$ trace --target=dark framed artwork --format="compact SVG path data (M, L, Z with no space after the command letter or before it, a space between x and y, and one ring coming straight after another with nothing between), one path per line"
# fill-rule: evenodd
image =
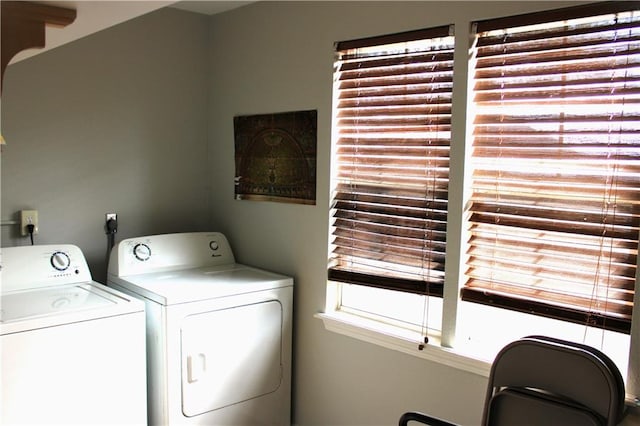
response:
M240 116L234 117L235 159L235 198L239 200L259 200L306 204L316 204L317 123L317 110L309 110L260 115Z

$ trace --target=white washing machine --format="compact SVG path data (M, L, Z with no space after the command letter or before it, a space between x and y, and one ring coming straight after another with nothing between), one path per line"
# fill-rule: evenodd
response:
M93 281L82 251L74 245L43 245L5 248L0 249L2 268L0 274L1 282L0 309L1 387L0 424L5 425L145 425L147 418L146 400L145 327L144 304L132 297Z
M221 233L204 232L148 236L123 240L112 250L108 271L108 285L145 300L147 314L148 400L150 425L290 425L292 308L293 280L288 277L236 263L227 239Z

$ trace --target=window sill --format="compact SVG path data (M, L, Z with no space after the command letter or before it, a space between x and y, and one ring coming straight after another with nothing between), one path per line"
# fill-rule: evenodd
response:
M429 341L421 351L418 347L418 342L422 340L420 334L405 330L398 327L386 326L378 322L347 313L337 312L319 313L314 316L322 320L326 330L330 331L407 354L485 377L489 377L491 361L477 357L466 353L441 346L439 339L431 336Z

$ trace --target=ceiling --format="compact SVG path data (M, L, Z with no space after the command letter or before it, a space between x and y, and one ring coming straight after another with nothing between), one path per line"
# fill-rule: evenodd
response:
M74 22L63 28L46 27L46 45L44 49L29 49L21 52L14 56L10 63L14 63L80 38L153 11L167 6L208 15L212 15L236 8L254 2L252 1L228 1L206 0L187 1L155 0L119 1L110 0L96 1L83 0L85 1L35 1L33 2L77 10L77 16Z
M219 13L249 4L255 1L229 1L207 0L196 0L194 1L179 1L174 3L171 7L204 14L211 15Z

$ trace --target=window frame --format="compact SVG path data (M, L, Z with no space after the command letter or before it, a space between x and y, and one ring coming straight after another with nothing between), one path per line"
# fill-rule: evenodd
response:
M446 92L447 84L452 84L453 70L452 59L448 59L453 46L443 40L455 41L452 24L438 27L335 43L333 127L333 160L331 211L331 240L328 280L420 294L442 296L446 242L447 187L435 182L445 175L448 183L451 116L451 90ZM368 168L376 168L376 150L382 149L394 149L396 165L388 172L384 167L376 176L369 176ZM415 185L403 185L403 181L417 176L418 167L432 162L432 166L425 166L426 175L419 177L434 182L416 192ZM368 109L375 110L381 96L393 99L389 106L397 109L372 116ZM420 252L422 257L413 265L407 266L402 264L405 251ZM423 112L425 103L416 103L415 97L436 99L435 110L430 106ZM424 93L403 92L414 85L435 89ZM392 129L403 126L409 132L407 137L399 138ZM359 168L366 171L353 177L343 175ZM406 78L411 81L398 92L398 81ZM398 240L390 248L383 238ZM369 77L369 63L373 63L374 77ZM395 76L399 64L404 72ZM380 189L375 194L369 187ZM379 230L388 227L394 232Z
M470 38L474 35L470 30L467 35L456 22L458 29L455 40L453 107L455 119L467 123L452 127L450 159L449 202L447 237L447 257L443 295L443 313L441 333L431 340L429 345L417 347L415 343L421 336L348 312L340 311L340 288L343 284L329 280L327 284L326 311L315 316L323 320L325 327L329 330L392 349L488 377L490 362L468 351L457 342L461 300L459 294L464 282L465 272L464 252L468 236L465 227L468 213L465 208L470 192L468 185L471 169L465 166L470 162L472 126L466 118L470 113L470 101L473 94L468 56ZM634 302L635 314L632 318L627 381L627 391L632 398L640 396L640 315L638 311L640 304L640 291L635 291ZM640 272L636 274L636 290L640 285ZM586 9L592 5L584 5L577 8ZM505 17L505 22L515 17Z
M469 226L475 239L468 242L467 276L461 299L582 324L586 323L630 334L630 300L634 287L631 274L636 274L639 231L638 193L631 190L633 180L640 176L638 164L638 145L630 135L637 127L625 115L638 116L638 107L633 107L637 82L637 54L638 13L626 2L605 2L472 23L474 41L471 79L476 89L468 100L470 107L477 107L473 134L469 134L474 165L481 176L473 175L470 185L478 189L469 202ZM575 250L575 267L569 270L560 264L579 244L587 254L581 256ZM543 172L566 183L562 190L547 187L559 183L553 180L535 181ZM519 256L536 258L535 264L516 261ZM624 74L618 77L618 59L622 61ZM509 193L510 186L530 192ZM529 249L524 249L523 234L528 236ZM618 52L618 40L629 48ZM545 65L530 64L532 56ZM571 103L576 95L580 100L580 106ZM507 159L521 166L515 170ZM598 77L597 85L586 78ZM530 165L545 166L544 172ZM573 192L574 199L562 200ZM582 108L594 104L598 109ZM606 185L598 180L607 177ZM511 85L522 88L514 92Z

